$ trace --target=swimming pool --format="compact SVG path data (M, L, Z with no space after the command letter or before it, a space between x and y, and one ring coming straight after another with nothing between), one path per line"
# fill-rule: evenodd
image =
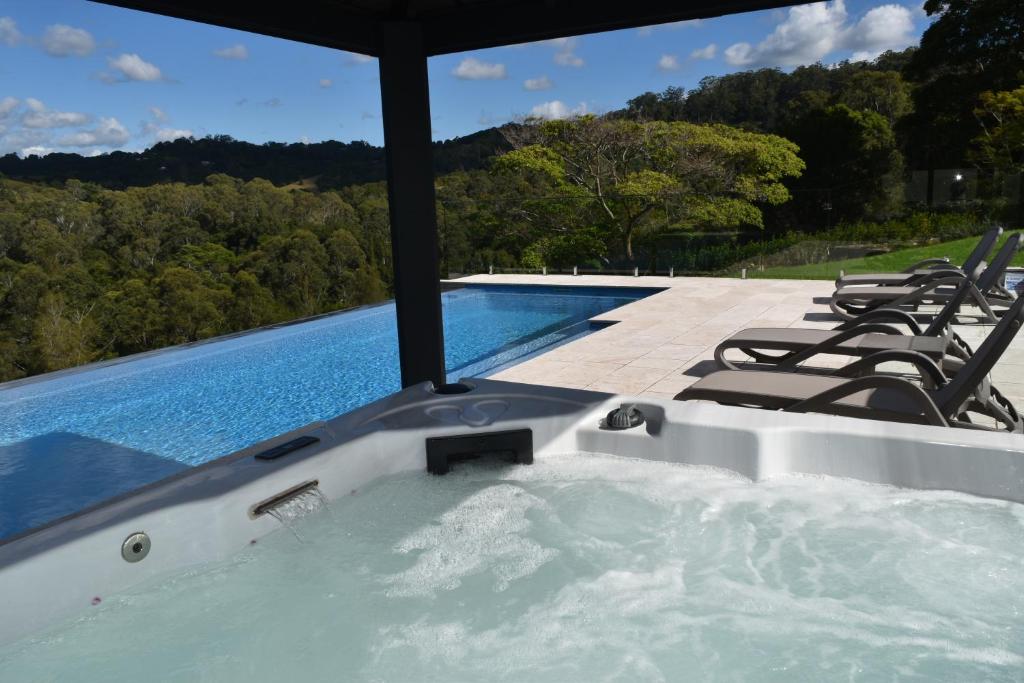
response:
M102 500L318 420L330 418L399 390L400 382L394 304L388 303L91 367L0 387L0 538L34 527ZM619 288L503 286L468 286L442 294L449 379L487 374L550 347L588 333L592 317L659 291L651 288Z

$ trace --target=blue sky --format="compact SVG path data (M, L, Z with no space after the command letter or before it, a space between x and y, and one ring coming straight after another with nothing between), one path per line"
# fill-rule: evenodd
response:
M313 142L328 139L382 143L377 60L343 52L75 0L0 0L0 154L59 151L96 154L118 149L134 151L183 135L225 134L247 141ZM447 139L528 115L555 117L617 109L635 95L672 86L694 87L702 77L767 66L789 70L800 64L870 58L883 51L916 44L929 21L917 0L887 3L874 0L835 0L790 8L436 57L429 60L434 139Z

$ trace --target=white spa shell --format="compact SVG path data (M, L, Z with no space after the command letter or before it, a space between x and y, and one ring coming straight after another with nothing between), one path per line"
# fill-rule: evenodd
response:
M737 408L699 402L676 402L479 379L463 381L474 388L465 394L436 395L429 384L415 386L340 417L286 434L0 543L0 644L22 638L87 609L93 598L112 595L139 583L189 566L224 559L281 525L269 515L252 517L252 507L296 486L315 481L327 499L341 498L383 474L425 469L425 438L530 427L533 433L535 458L558 452L587 451L635 458L723 467L757 480L785 473L820 474L919 489L944 489L1024 503L1024 437L1019 435ZM624 403L636 404L648 419L644 425L622 432L602 429L604 415ZM305 434L318 437L320 442L273 461L256 460L252 455ZM144 531L152 546L143 560L127 563L120 552L126 537Z

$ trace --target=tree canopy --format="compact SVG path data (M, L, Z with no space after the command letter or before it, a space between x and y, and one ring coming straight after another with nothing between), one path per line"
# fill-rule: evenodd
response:
M794 144L782 138L720 125L700 125L683 122L640 122L588 115L568 120L540 122L519 130L511 139L514 150L496 159L494 169L500 173L524 173L545 178L554 193L557 206L574 199L577 212L593 203L593 225L621 242L628 258L633 259L633 238L670 226L719 228L749 226L764 227L759 204L783 204L790 196L782 180L799 175L804 167Z

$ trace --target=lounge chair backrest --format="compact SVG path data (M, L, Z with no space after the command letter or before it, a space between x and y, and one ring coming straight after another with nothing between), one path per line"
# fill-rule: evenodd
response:
M971 290L973 283L970 278L963 278L953 295L949 299L942 309L933 319L927 328L922 334L926 336L942 336L947 326L952 323L953 319L959 311L962 304Z
M1019 297L1004 314L1002 318L975 353L946 385L936 391L934 399L941 412L948 417L952 417L990 372L1014 338L1024 321L1024 297Z
M964 262L962 266L962 272L968 275L972 273L991 252L1002 232L1002 228L996 228L986 232L982 237L975 248Z
M1021 236L1020 232L1010 235L995 257L978 279L976 284L979 291L983 294L987 294L998 282L1014 257L1018 248Z

